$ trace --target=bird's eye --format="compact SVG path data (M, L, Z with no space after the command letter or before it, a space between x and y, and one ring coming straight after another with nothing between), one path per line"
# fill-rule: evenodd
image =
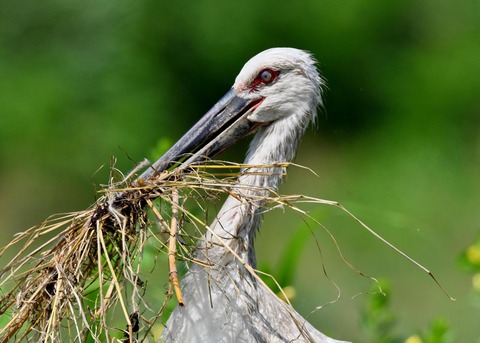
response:
M259 76L263 82L268 83L272 81L273 77L271 71L266 69L261 72Z
M257 91L259 86L260 86L272 83L276 79L280 72L281 71L274 70L267 68L260 70L255 79L251 82L250 87L251 91Z
M262 69L264 70L260 71L257 77L257 79L258 81L266 84L271 83L275 79L278 74L279 73L270 69Z

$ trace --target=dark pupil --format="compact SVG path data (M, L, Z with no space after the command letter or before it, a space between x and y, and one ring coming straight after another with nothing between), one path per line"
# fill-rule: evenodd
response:
M263 81L267 81L267 82L271 80L272 76L272 74L268 71L266 70L261 73L261 78Z

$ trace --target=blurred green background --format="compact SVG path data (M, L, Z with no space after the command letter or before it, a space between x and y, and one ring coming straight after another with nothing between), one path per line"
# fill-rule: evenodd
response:
M457 301L451 302L429 277L374 238L337 209L325 206L307 207L335 236L348 260L367 275L389 279L392 290L390 308L396 319L392 332L399 342L426 328L432 320L443 317L448 324L448 342L479 342L479 295L472 286L472 275L459 268L459 257L480 231L480 31L480 2L475 0L401 1L358 0L342 1L201 1L181 2L149 0L123 1L32 1L0 0L0 227L2 247L14 234L40 222L50 214L84 209L93 202L98 183L106 183L110 156L117 156L119 170L129 171L137 161L150 156L161 139L176 140L228 90L244 62L259 51L274 46L289 46L310 50L320 62L320 69L328 82L324 112L319 115L317 128L308 132L295 162L312 168L319 177L299 168L291 168L281 193L299 193L339 201L378 232L428 268ZM341 288L341 300L310 315L309 320L333 337L361 342L372 341L361 322L369 296L371 281L353 272L340 259L330 238L319 226L311 225L323 252L323 260L311 234L302 248L293 283L297 294L293 305L306 317L314 308L337 298L336 288L323 275L321 261L325 263L330 278ZM273 211L267 215L256 245L259 263L278 274L279 262L305 224L294 212ZM242 161L246 142L222 157Z

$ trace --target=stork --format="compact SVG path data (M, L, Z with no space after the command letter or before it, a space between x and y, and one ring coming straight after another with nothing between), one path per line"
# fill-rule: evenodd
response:
M275 296L245 265L256 266L254 243L255 232L259 229L266 194L276 190L286 170L277 164L291 161L294 157L299 142L309 123L315 120L317 107L322 104L321 89L324 83L315 66L315 61L308 52L292 48L273 48L262 52L250 59L243 67L229 92L163 156L141 175L140 179L149 179L183 159L183 167L218 154L251 132L256 131L246 157L245 164L253 166L243 170L231 195L226 200L210 227L198 244L196 258L207 262L208 267L202 264L193 264L181 282L186 307L176 306L166 324L161 338L166 342L342 342L328 337L316 329L290 306Z

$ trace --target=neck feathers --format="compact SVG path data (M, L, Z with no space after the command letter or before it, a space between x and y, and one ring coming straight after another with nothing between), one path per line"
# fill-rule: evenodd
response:
M253 166L244 170L238 181L238 186L231 190L235 194L228 197L211 226L212 234L209 230L206 234L206 245L202 244L207 250L208 259L212 262L228 263L236 259L224 245L228 245L233 251L252 266L256 265L253 243L255 232L259 227L264 206L272 192L275 193L286 171L286 167L274 166L275 164L289 162L294 158L298 143L305 130L306 124L295 122L295 116L291 116L260 129L252 141L245 163Z

